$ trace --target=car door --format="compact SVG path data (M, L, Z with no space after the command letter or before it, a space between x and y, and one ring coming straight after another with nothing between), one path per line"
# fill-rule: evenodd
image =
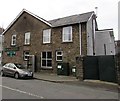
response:
M3 71L5 75L9 75L9 62L7 65L6 63L3 67Z
M11 63L8 65L8 71L9 75L14 76L14 74L16 71L15 67L14 69L15 65Z

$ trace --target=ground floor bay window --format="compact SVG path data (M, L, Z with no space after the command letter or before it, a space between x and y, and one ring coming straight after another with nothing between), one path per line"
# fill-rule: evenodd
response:
M41 66L42 68L46 68L47 69L52 68L52 52L42 52L41 55Z

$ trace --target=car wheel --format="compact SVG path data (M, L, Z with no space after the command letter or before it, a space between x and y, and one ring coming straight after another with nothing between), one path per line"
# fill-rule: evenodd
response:
M1 72L1 76L5 76L2 70Z
M16 72L14 76L16 80L17 79L19 78L19 74L17 73Z

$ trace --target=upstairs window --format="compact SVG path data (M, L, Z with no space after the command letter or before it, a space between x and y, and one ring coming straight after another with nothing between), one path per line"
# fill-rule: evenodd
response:
M29 45L30 43L30 32L26 32L28 33L25 33L25 45Z
M62 41L65 42L72 42L72 26L68 26L70 27L64 27L62 33Z
M51 41L51 29L45 29L47 30L43 30L43 43L50 43Z
M16 45L16 35L12 35L11 45L14 46Z

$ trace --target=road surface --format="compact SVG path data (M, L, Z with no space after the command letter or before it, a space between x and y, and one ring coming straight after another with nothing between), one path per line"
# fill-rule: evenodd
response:
M55 83L44 81L39 80L35 79L30 79L24 80L26 79L20 79L18 80L11 77L0 77L1 80L2 78L2 84L0 84L0 87L2 87L2 99L118 99L118 92L111 91L107 91L104 89L95 89L95 86L94 88L85 86L70 85L62 83Z

